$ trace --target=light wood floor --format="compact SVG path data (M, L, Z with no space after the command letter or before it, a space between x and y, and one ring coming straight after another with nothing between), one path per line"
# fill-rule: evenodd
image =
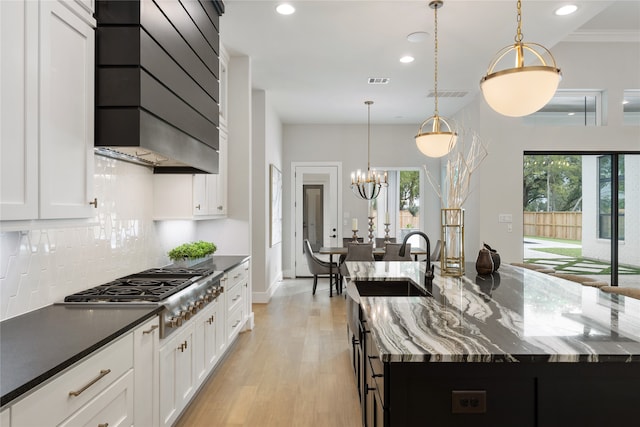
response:
M217 426L285 427L289 426L358 427L362 425L355 379L351 365L346 328L345 300L343 296L328 298L328 279L320 279L316 295L311 296L312 279L284 280L269 304L254 304L255 330L241 333L228 355L216 369L176 425L180 427Z

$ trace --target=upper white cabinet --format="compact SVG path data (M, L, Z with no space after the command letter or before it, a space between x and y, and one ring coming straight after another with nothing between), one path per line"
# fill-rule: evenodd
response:
M0 66L1 86L0 135L1 167L0 216L2 220L16 220L74 218L92 217L93 168L95 20L91 16L92 1L0 1Z
M193 175L181 174L154 174L154 212L153 216L155 220L192 219L211 219L227 217L227 137L225 132L221 131L219 142L219 174L197 174Z

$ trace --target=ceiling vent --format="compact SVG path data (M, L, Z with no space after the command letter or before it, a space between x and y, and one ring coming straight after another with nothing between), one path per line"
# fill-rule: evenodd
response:
M438 91L438 97L441 98L461 98L465 97L468 93L468 91L454 90L444 90L442 91ZM428 98L432 98L436 96L434 91L430 91L427 96Z
M381 84L388 84L390 80L389 78L369 78L368 80L368 84L372 84L376 85Z

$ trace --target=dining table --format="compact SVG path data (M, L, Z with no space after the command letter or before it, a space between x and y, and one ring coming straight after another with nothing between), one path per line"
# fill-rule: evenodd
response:
M336 294L342 294L342 280L336 276L333 275L333 255L346 255L348 251L348 248L343 246L335 247L322 247L318 250L318 254L329 255L330 273L330 280L335 280ZM422 255L427 255L426 249L412 246L410 253L414 256L414 260L418 262L418 257ZM385 252L385 247L373 247L373 254L375 259L380 260ZM330 283L331 287L334 283Z

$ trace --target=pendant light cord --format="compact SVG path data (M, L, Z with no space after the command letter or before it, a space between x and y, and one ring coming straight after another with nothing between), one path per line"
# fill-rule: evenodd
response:
M434 8L434 53L435 57L434 66L434 85L435 107L435 116L439 116L438 107L438 35L437 12L439 5L436 3L433 8Z
M517 30L515 38L515 42L519 44L522 43L523 37L522 31L521 28L522 24L521 9L521 0L517 0Z
M367 170L368 174L366 175L369 175L370 167L370 108L372 103L373 105L373 101L365 101L365 103L368 107L368 123L367 130L368 128L367 142L368 146L367 147Z

